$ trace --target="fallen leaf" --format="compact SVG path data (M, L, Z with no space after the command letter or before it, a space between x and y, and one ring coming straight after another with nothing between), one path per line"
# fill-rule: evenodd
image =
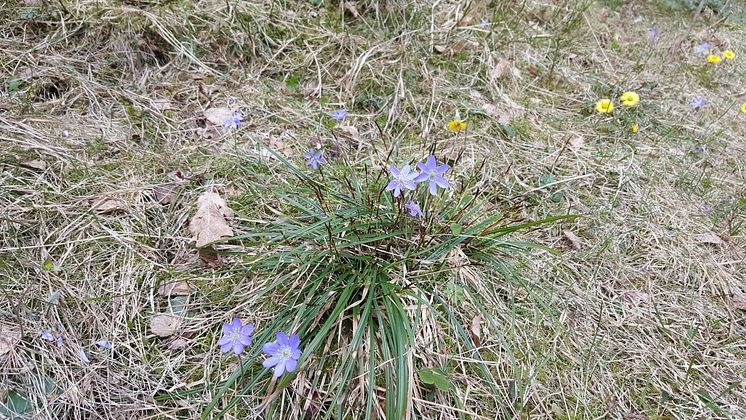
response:
M725 242L718 236L712 233L706 233L694 235L695 240L700 243L715 245L723 245Z
M441 54L445 53L447 49L447 47L443 45L435 45L433 48L435 53Z
M0 356L1 356L9 352L20 342L21 338L21 331L19 327L10 324L0 323Z
M43 171L47 168L47 165L45 161L39 160L27 160L25 161L19 162L21 166L26 168L38 170Z
M173 350L185 350L188 345L188 343L186 339L182 338L178 338L174 340L169 344L168 349Z
M513 72L512 71L512 63L505 59L500 59L496 65L491 70L490 74L493 79L500 79L511 76Z
M179 185L175 183L167 183L163 184L157 185L153 188L153 192L158 203L163 204L167 204L171 203L176 196L178 191Z
M585 143L583 137L574 137L569 141L569 145L572 150L577 151L581 150L584 146Z
M733 286L731 289L732 296L731 301L732 304L735 309L746 311L746 294L739 287Z
M230 108L224 107L218 107L216 108L210 108L204 111L204 115L207 120L213 124L220 126L224 126L226 121L234 115L234 112Z
M172 110L176 109L176 108L170 100L166 99L156 99L151 101L154 107L160 111L168 110Z
M150 327L152 332L159 337L167 337L172 335L179 329L181 322L179 317L169 314L155 314L150 320Z
M220 259L220 255L215 252L208 247L208 248L199 249L198 251L200 263L200 267L201 266L205 268L217 269L223 266L222 260Z
M101 198L91 204L92 209L99 213L104 214L112 214L116 213L125 212L128 210L128 207L124 201L119 199L113 198Z
M580 238L571 231L569 230L563 230L563 234L566 239L570 242L571 246L573 249L578 250L582 249L582 242Z
M356 3L353 1L345 1L343 2L344 8L352 17L356 18L360 15L356 7Z
M172 296L187 296L192 294L193 290L185 281L178 281L172 283L164 284L159 287L158 292L161 296L167 297Z
M479 347L481 344L481 323L483 319L481 315L477 315L472 321L470 325L469 331L473 341L476 347Z
M359 132L356 127L348 125L342 125L337 127L342 135L346 137L350 138L354 140L359 140Z
M190 222L189 228L198 249L210 243L225 237L232 236L233 232L232 228L227 224L226 218L231 217L233 213L226 203L218 194L211 192L205 192L197 199L197 210Z

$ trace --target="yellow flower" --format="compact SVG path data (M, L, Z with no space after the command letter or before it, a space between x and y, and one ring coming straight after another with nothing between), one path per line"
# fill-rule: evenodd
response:
M632 123L630 130L633 134L638 132L638 127L636 123Z
M450 131L452 131L456 132L464 130L467 128L467 124L463 121L459 119L456 119L449 122L449 126L448 127Z
M597 112L602 113L611 113L614 107L612 101L609 99L604 98L598 101L595 108Z
M722 60L721 59L720 57L716 55L711 54L706 57L706 60L711 63L718 63Z
M741 107L741 111L742 113L746 113L746 102L745 102L743 103L742 103Z
M732 50L725 50L723 53L723 57L728 60L734 59L736 55Z
M639 103L640 98L638 94L632 91L627 91L629 92L625 92L620 96L620 100L624 105L632 107Z

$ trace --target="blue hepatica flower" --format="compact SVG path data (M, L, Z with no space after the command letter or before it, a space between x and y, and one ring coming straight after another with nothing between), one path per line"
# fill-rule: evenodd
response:
M694 47L694 52L698 54L703 54L707 53L711 49L711 45L707 42L705 42L701 44Z
M292 372L297 368L297 362L301 355L299 348L300 340L297 334L289 337L285 332L279 332L276 336L276 342L268 343L263 346L263 353L271 356L261 364L266 368L274 367L274 377L280 377L285 371Z
M482 18L480 24L480 26L484 27L489 25L490 24L488 19L486 18Z
M252 341L250 336L254 330L254 325L252 324L242 325L241 319L235 318L229 323L224 324L223 329L224 336L216 343L221 346L221 352L226 353L232 349L236 355L240 355L243 351L245 346L251 345Z
M410 165L406 165L400 170L392 166L389 169L394 179L387 185L386 190L393 190L394 197L399 197L401 194L401 190L405 189L410 190L415 190L416 188L415 180L420 174L411 171Z
M40 337L44 340L51 342L55 341L55 337L54 336L51 332L50 330L44 330Z
M705 98L701 97L693 100L692 100L690 104L692 108L696 110L697 109L702 107L706 105L706 101Z
M235 114L226 118L224 125L227 129L228 128L236 129L241 122L243 117L240 113L235 113Z
M409 201L405 206L409 212L409 214L413 217L423 217L424 215L420 207L417 203L413 201Z
M336 121L341 121L348 115L348 111L344 109L338 109L340 110L336 110L331 113L332 119Z
M319 165L322 165L327 163L323 155L323 150L316 151L316 148L310 148L308 152L304 153L304 157L306 158L306 166L312 166L314 170L317 170Z
M449 188L449 183L442 175L449 169L449 165L445 164L438 166L434 155L429 155L427 159L426 163L417 163L417 168L422 172L414 179L417 182L429 181L429 190L431 195L437 195L437 187L445 188Z
M657 44L660 35L657 26L653 26L650 30L650 37L652 44Z

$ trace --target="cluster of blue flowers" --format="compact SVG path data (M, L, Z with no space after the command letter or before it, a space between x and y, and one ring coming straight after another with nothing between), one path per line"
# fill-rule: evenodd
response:
M430 194L436 196L438 187L446 189L449 188L449 182L442 176L450 168L448 164L437 165L435 156L431 155L427 158L426 163L418 162L416 166L421 172L412 171L410 165L406 165L400 169L393 166L389 168L393 178L387 186L385 190L393 191L393 197L400 197L402 190L409 190L413 191L417 188L417 183L428 181Z
M276 341L264 345L262 349L263 353L269 356L262 364L265 368L274 367L274 376L279 377L285 372L293 372L297 367L298 360L301 356L301 352L299 348L300 342L298 335L293 335L289 336L284 332L280 332L276 334ZM252 345L252 340L251 335L254 331L254 324L242 324L241 319L235 318L230 322L223 325L223 337L218 341L222 354L232 350L236 355L240 355L246 347Z

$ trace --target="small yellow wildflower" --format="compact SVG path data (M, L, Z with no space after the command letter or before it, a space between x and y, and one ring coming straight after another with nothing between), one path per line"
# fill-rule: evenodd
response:
M632 107L639 103L640 98L638 94L632 91L627 91L629 92L625 92L620 96L620 100L624 105Z
M456 119L449 122L449 126L448 127L450 131L452 131L456 132L464 130L467 128L467 123L459 119Z
M723 53L723 57L728 60L734 59L736 55L732 50L725 50Z
M746 113L746 102L745 102L743 103L742 103L741 107L741 111L742 113Z
M632 123L630 130L633 134L638 132L638 127L636 123Z
M720 57L716 55L711 54L706 57L706 60L711 63L718 63L722 60L721 59Z
M614 107L612 101L609 99L604 98L598 101L595 108L597 112L602 113L611 113Z

